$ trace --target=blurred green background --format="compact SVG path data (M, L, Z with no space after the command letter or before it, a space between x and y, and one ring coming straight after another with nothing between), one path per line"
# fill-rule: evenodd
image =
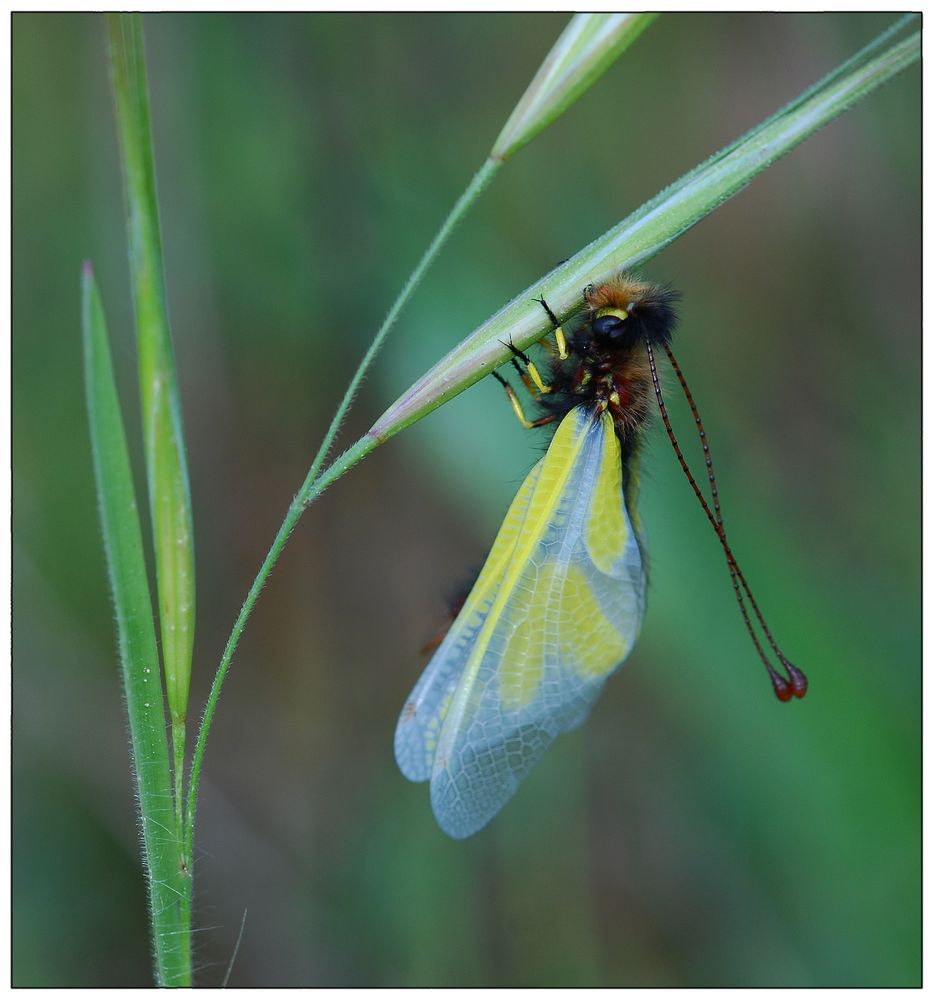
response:
M508 501L542 446L513 419L496 383L487 379L376 453L309 510L266 589L239 648L209 744L198 831L196 964L201 985L221 982L245 909L249 911L232 985L914 985L920 980L920 73L915 67L805 143L645 268L684 293L677 352L706 419L734 547L781 642L812 677L808 699L787 707L775 701L740 621L719 548L657 427L647 451L642 506L653 555L650 604L642 640L581 731L560 739L493 825L465 843L449 841L434 824L426 787L406 783L391 757L396 715L424 663L417 650L440 624L449 587L483 559ZM197 717L234 616L355 364L414 262L482 158L567 15L146 15L145 19L168 286L191 468L198 565L199 609L192 705ZM134 350L119 171L100 17L21 14L13 16L13 385L14 539L13 980L21 985L147 985L150 968L123 708L90 463L80 358L79 265L93 259L107 311L130 434L140 441ZM889 15L663 15L585 97L506 167L430 273L362 390L343 443L363 431L417 376L504 302L671 181L815 81L894 20ZM695 463L689 412L671 404Z

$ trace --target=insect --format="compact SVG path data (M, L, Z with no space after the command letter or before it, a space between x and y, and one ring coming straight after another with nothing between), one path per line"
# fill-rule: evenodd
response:
M640 631L646 603L646 546L636 507L639 451L654 399L679 462L721 544L743 620L780 701L806 695L808 679L779 649L727 540L709 446L693 396L671 349L676 292L624 275L584 291L584 311L570 337L542 299L555 331L547 382L529 357L512 346L514 368L539 405L540 415L529 420L513 387L496 372L518 419L528 428L559 424L545 455L530 471L510 507L480 575L405 704L395 732L395 755L403 775L414 781L429 781L432 806L440 827L454 838L465 838L483 827L505 804L557 735L583 723L606 681L628 656ZM690 470L671 427L656 364L656 351L666 353L693 413L703 449L711 496L708 503ZM754 618L783 672L772 663L753 627Z

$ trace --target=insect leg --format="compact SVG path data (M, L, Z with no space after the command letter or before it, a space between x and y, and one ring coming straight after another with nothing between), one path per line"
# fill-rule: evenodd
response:
M523 384L531 396L538 396L538 390L529 375L519 364L517 360L513 358L512 363L513 367L520 378Z
M540 303L548 315L554 327L553 334L559 359L565 361L568 357L566 337L561 324L543 297L533 300ZM547 338L544 338L542 343L547 345Z
M506 379L493 370L492 375L503 387L516 417L523 426L528 429L544 426L553 422L557 419L557 414L550 414L531 421L526 417L521 403L515 391Z
M513 354L513 364L531 394L546 394L552 391L550 386L544 382L537 368L527 354L520 350L510 341L506 345ZM527 375L522 372L517 359L521 359L527 370ZM529 381L529 376L534 384L534 388Z

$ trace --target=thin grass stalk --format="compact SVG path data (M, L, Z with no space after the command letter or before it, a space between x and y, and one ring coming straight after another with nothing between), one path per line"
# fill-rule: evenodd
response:
M554 46L501 133L490 154L453 207L394 302L356 370L333 417L298 494L293 501L237 617L214 678L202 718L190 768L184 834L185 854L191 856L200 777L207 739L221 691L236 645L263 585L309 500L311 487L320 472L359 387L386 340L396 320L433 261L437 258L459 221L465 216L508 158L555 119L594 82L649 24L655 15L608 15L576 14Z

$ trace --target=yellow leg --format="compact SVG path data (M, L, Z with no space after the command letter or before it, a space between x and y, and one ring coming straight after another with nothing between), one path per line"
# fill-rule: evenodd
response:
M554 335L558 350L560 360L565 360L569 357L567 349L566 339L562 326L557 326L554 331Z
M507 345L514 355L513 363L530 393L535 394L536 389L539 394L546 394L552 391L551 387L544 382L536 366L526 354L518 349L510 341ZM518 366L517 358L521 360L526 367L528 376L534 384L534 388L529 383L527 377Z
M514 389L504 378L494 371L492 375L503 387L516 417L523 426L528 429L544 426L553 422L557 419L557 415L551 414L531 421L526 417L521 403Z
M513 366L520 378L524 386L531 396L539 394L534 383L527 372L522 369L515 358L513 360Z

